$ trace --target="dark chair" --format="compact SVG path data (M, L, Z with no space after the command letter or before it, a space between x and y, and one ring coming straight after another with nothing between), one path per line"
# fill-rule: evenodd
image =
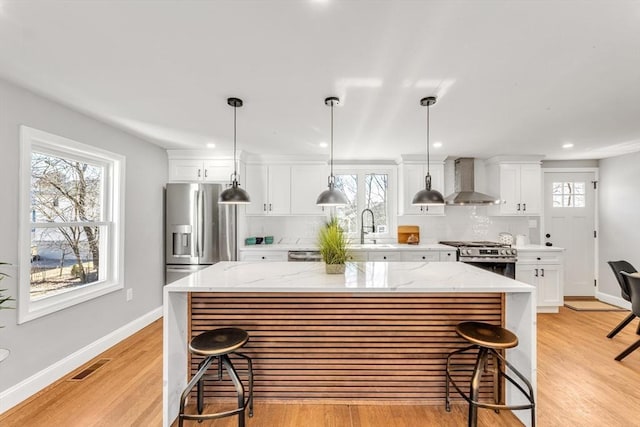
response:
M636 316L640 316L640 276L634 275L623 271L622 274L626 282L627 288L630 293L630 297L632 305L632 312ZM637 349L640 348L640 338L635 343L630 346L616 357L615 360L622 361L624 358Z
M238 427L245 427L245 409L249 407L249 417L253 416L253 372L251 359L247 356L236 351L247 343L249 336L247 332L238 328L220 328L201 333L193 338L189 345L189 349L193 354L206 357L199 365L198 370L189 383L181 396L178 427L183 427L183 420L195 420L200 421L238 415ZM217 375L213 375L214 379L222 380L223 366L235 388L237 396L237 408L223 412L203 414L204 402L204 381L208 368L217 361ZM246 360L249 385L248 396L245 400L245 392L244 387L229 356L233 354ZM197 386L197 414L185 414L185 407L191 390Z
M531 426L535 427L535 406L533 389L529 381L509 362L502 356L501 351L518 346L517 336L505 328L481 322L462 322L456 326L456 333L473 345L451 352L447 357L445 373L445 410L450 413L450 383L469 404L468 427L477 427L477 416L478 408L485 408L492 409L497 412L502 409L518 410L531 409ZM468 358L469 353L477 351L475 366L471 375L468 395L464 392L456 382L462 375L457 373L454 380L454 372L468 371L468 365L452 365L452 359L459 359ZM494 403L480 402L480 385L482 374L489 371L488 366L489 357L494 357L495 365L492 371L493 377ZM524 395L528 403L507 405L502 403L502 377L507 380ZM507 367L521 381L517 382L512 376L507 374Z
M620 287L622 298L627 301L631 301L628 286L621 272L634 273L638 271L628 262L623 260L619 261L609 261L608 263L615 275ZM618 333L637 316L632 312L607 335L607 338L613 338ZM636 333L640 334L640 322Z

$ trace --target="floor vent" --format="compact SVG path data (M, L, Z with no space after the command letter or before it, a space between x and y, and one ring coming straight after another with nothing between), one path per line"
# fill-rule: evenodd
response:
M68 380L70 381L81 381L85 379L112 359L99 359L95 363L84 369L73 377Z

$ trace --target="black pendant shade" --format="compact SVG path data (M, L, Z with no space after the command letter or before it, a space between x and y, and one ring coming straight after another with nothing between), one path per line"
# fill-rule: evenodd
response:
M231 176L231 182L230 187L226 189L220 194L218 204L250 204L250 198L247 192L243 189L239 187L237 170L236 151L236 110L243 105L243 101L238 98L228 98L227 103L234 108L234 170L233 174Z
M339 103L339 99L336 97L329 97L325 99L325 104L331 107L331 128L330 151L330 174L328 178L328 189L322 192L317 199L316 204L320 206L336 206L348 204L348 200L344 193L335 188L335 178L333 172L333 107Z
M426 122L426 143L427 165L427 173L425 177L425 189L416 193L412 201L413 205L427 206L432 205L444 205L444 197L439 191L431 189L430 161L429 150L429 114L430 106L436 103L436 97L426 97L420 100L420 104L427 107Z

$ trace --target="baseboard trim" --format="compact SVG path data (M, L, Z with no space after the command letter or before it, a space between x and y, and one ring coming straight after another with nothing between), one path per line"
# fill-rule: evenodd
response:
M630 310L631 310L631 303L623 299L624 298L614 296L600 292L596 292L596 298L601 301L610 304Z
M93 342L15 385L0 393L0 415L72 372L98 355L162 317L164 307L158 307L116 330Z

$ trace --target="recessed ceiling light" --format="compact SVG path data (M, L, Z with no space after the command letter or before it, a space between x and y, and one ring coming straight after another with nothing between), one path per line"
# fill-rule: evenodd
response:
M433 145L434 148L438 148L442 147L443 143L442 145L442 142L434 142Z
M324 142L320 142L319 145L319 147L324 148L328 147L328 143L323 141Z
M216 144L215 146L215 143L207 143L206 146L208 148L215 148Z
M574 144L572 143L566 143L562 145L562 148L567 149L573 148L574 146Z

